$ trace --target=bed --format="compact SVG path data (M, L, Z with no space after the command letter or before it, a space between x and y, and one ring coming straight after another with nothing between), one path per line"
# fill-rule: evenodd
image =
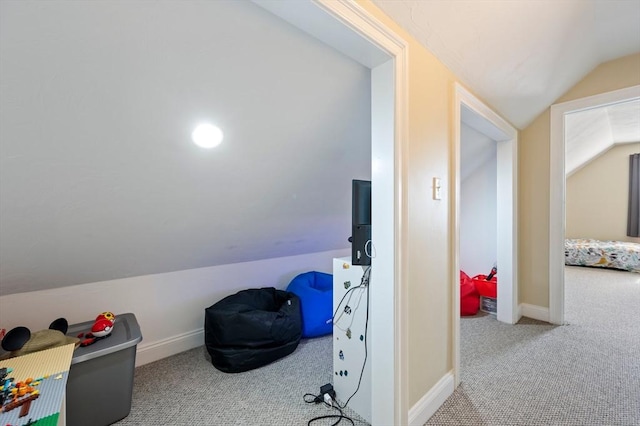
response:
M636 243L616 241L607 241L591 239L565 239L565 265L584 266L610 268L640 273L640 244Z

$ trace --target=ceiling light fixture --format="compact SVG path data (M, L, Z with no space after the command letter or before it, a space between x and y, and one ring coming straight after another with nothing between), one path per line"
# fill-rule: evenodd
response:
M212 148L220 144L223 138L223 133L218 127L211 124L205 123L197 126L192 133L192 139L195 144L203 148Z

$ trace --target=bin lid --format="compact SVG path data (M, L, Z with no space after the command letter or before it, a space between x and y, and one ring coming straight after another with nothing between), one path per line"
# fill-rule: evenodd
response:
M138 344L142 339L141 332L136 318L133 313L126 313L122 314L117 314L112 331L108 337L99 340L88 346L75 348L72 364L88 361L98 357L108 355L129 348ZM90 333L94 320L86 322L70 325L66 335L76 337L81 333Z

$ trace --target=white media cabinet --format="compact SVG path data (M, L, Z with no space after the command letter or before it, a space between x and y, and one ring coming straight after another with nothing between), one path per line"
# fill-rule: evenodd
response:
M360 386L357 392L349 402L347 406L371 424L371 363L370 342L371 328L369 323L366 339L365 334L367 311L367 293L368 289L364 287L353 290L342 300L346 293L351 289L360 285L366 268L365 266L351 265L351 257L333 258L333 310L335 314L333 329L333 384L337 399L343 405L356 390L360 380ZM365 364L365 342L369 350Z

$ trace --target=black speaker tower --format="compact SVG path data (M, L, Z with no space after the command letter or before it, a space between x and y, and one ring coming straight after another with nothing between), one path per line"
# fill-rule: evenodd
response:
M352 265L371 265L371 225L352 225Z
M371 265L372 246L371 245L371 218L372 214L371 209L371 181L357 180L352 180L352 236L350 240L352 243L352 265Z

